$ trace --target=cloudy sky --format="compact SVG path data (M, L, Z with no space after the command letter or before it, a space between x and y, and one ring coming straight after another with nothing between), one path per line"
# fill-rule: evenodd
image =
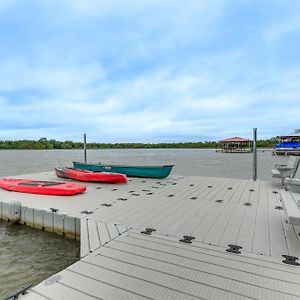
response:
M114 0L110 1L92 0L0 0L0 140L52 138L59 140L82 140L82 134L86 131L89 141L110 142L156 142L214 140L234 136L251 137L253 127L258 127L258 138L267 138L292 132L300 125L300 0L212 0L208 1L192 0Z

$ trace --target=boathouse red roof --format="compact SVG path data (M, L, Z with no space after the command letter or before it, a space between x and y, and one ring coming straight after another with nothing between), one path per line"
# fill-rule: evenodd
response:
M248 139L247 139L239 137L230 137L232 138L223 139L225 140L220 140L220 142L249 142L252 140Z

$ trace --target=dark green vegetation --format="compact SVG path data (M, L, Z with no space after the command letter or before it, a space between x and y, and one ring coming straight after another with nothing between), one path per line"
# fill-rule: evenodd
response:
M205 141L201 142L190 142L168 143L87 143L87 149L123 149L127 148L138 149L143 149L147 148L151 149L174 148L182 148L209 149L220 148L219 142L214 141ZM53 139L47 140L46 138L42 138L36 141L32 140L1 141L0 142L0 149L83 149L83 142L63 141L57 141ZM275 138L267 140L257 140L257 147L266 148L272 147L279 141Z

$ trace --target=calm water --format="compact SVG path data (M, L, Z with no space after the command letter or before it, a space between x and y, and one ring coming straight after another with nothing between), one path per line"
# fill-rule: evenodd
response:
M65 268L74 262L79 258L79 242L65 238L56 234L45 232L22 225L9 225L6 221L0 220L0 268L1 272L0 279L0 300L10 295L15 291L22 287L31 283L35 284Z
M241 178L252 178L252 154L227 154L217 153L213 150L183 149L146 149L148 150L140 149L135 150L129 149L122 150L115 149L111 150L88 150L87 155L88 161L93 162L113 163L150 164L176 164L172 174L199 176L211 176ZM70 166L73 160L83 161L83 150L42 150L2 150L0 153L0 176L4 176L29 173L33 172L48 171L57 166L63 165ZM274 162L285 161L288 157L280 157L272 156L270 151L258 151L258 178L264 180L271 180L271 169Z
M79 255L79 243L57 235L19 225L9 226L5 221L0 221L0 298L28 283L37 283L66 267L76 261ZM240 178L252 178L252 154L225 154L217 153L213 150L180 149L130 150L87 150L88 161L109 163L154 164L176 164L172 174L198 176L210 176ZM5 176L52 170L56 166L70 166L73 160L83 160L83 150L15 150L1 150L0 155L0 177ZM288 157L276 157L271 155L270 151L258 151L258 178L264 180L271 180L270 171L274 163L286 161Z

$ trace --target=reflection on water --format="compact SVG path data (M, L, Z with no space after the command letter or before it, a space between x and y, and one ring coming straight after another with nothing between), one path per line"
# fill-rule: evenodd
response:
M79 242L65 238L65 237L35 229L22 225L9 225L7 221L0 220L0 268L1 272L0 289L0 299L11 294L23 286L31 283L36 284L65 268L74 262L79 259Z

